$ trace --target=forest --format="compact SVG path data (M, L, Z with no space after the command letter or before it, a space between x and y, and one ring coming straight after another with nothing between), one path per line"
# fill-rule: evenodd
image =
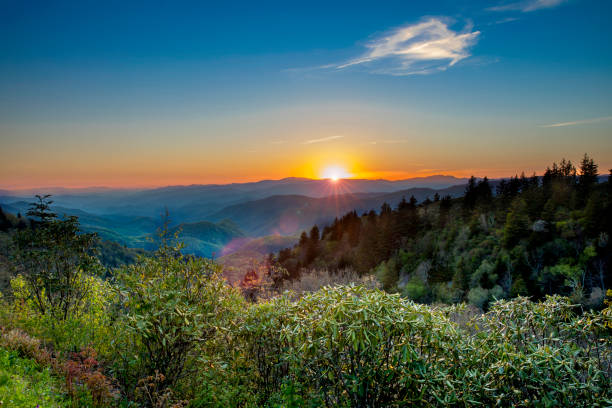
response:
M350 212L321 229L315 224L309 232L303 232L297 245L269 257L270 263L283 267L287 272L276 280L296 279L312 270L323 269L341 274L347 269L363 274L375 274L386 292L397 293L421 303L453 303L466 302L485 309L495 300L525 296L541 300L547 295L560 294L587 308L598 308L602 306L606 289L612 286L610 267L612 260L609 239L612 233L612 182L598 182L598 167L589 156L585 155L578 168L565 159L548 167L541 177L521 175L491 183L486 177L480 180L471 178L462 197L453 199L436 195L419 203L413 198L403 199L395 209L384 203L379 212L372 211L360 215Z
M521 176L499 181L471 178L461 198L435 196L420 203L413 198L360 215L353 210L325 227L313 226L294 247L279 251L233 286L224 279L222 267L210 259L184 253L176 231L165 222L159 231L155 250L134 252L112 244L101 244L96 234L80 232L78 216L59 217L53 210L51 196L38 196L24 217L0 212L2 292L0 311L0 401L7 406L108 407L396 407L403 406L444 407L500 406L504 407L605 406L612 405L612 297L610 272L612 174L600 183L597 165L586 154L577 168L566 159L547 168L542 176ZM118 252L105 267L100 253Z

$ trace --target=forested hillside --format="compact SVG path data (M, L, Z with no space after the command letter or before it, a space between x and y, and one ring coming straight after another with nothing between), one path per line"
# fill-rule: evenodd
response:
M96 235L80 231L78 217L59 217L51 210L49 196L38 196L24 218L0 213L4 253L0 263L8 265L10 286L2 289L0 306L0 387L23 406L56 404L60 406L169 408L188 407L388 407L412 405L429 407L482 406L522 407L579 406L606 407L612 403L612 299L598 311L578 307L575 302L593 298L597 281L593 266L602 265L602 290L607 283L608 252L605 234L609 234L609 183L596 184L584 169L590 162L586 157L579 177L567 161L548 170L543 180L518 178L502 184L495 199L486 180L470 182L463 200L436 197L430 204L404 200L395 211L385 204L381 212L358 216L354 211L323 230L322 239L315 227L294 249L282 251L302 267L290 270L293 278L316 265L376 272L386 291L370 280L326 280L326 286L312 285L312 290L283 291L283 268L268 265L267 286L228 285L221 267L212 260L182 253L183 247L166 221L157 235L155 252L144 252L130 264L106 270L95 256ZM550 290L532 277L523 276L517 258L552 243L563 249L562 256L541 265L570 297L547 296L537 302L520 296L483 305L489 311L463 305L427 306L390 292L399 288L412 298L416 292L423 301L439 300L436 288L461 291L461 296L474 304L474 287L495 298L495 284L504 290L502 273L504 262L515 262L508 297L520 276L527 291L539 287L538 297ZM455 263L464 262L466 287L455 289L456 273L443 277L457 265L440 267L436 263L444 254ZM532 221L527 202L529 192L545 201L542 212L553 209L551 218ZM494 219L505 215L504 225L494 228ZM251 246L274 246L280 242L264 241ZM572 236L564 226L573 220ZM486 261L494 266L480 273ZM470 272L468 258L476 269Z
M492 300L526 295L541 299L545 294L562 294L583 305L597 307L601 305L606 289L612 286L612 277L610 273L612 222L612 190L610 181L598 183L598 166L586 154L577 169L570 161L564 160L547 168L541 177L523 175L500 181L494 189L486 177L482 180L470 179L463 197L454 199L437 195L420 203L413 197L402 200L396 208L384 203L379 212L371 211L361 215L353 210L320 231L316 225L308 233L304 232L295 247L281 250L272 261L288 270L288 279L295 279L313 269L340 270L349 267L362 274L375 273L386 291L399 292L419 302L468 302L483 308Z

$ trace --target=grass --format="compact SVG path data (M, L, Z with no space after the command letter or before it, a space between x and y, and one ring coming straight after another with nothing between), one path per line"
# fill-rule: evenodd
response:
M70 407L70 402L66 394L61 391L61 383L57 378L53 377L50 368L43 368L33 360L19 357L15 351L0 348L0 407L26 407L31 408L38 407L42 408L53 407Z

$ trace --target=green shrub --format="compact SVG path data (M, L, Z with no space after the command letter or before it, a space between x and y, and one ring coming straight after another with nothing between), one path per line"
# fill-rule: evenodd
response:
M70 314L64 319L58 320L52 314L42 313L34 299L36 295L31 292L31 287L24 278L20 275L11 281L12 297L11 301L6 301L0 313L0 322L9 327L22 329L31 335L53 345L58 351L76 351L88 346L94 347L100 355L107 356L109 352L109 346L117 328L111 328L110 305L113 301L113 294L110 284L98 278L80 272L73 282L74 286L87 288L77 305L72 308Z
M603 314L589 313L579 315L567 298L553 296L538 304L522 297L509 301L501 301L494 303L489 312L473 323L478 329L476 335L467 337L467 347L473 351L466 355L468 366L464 392L471 398L484 404L512 406L608 406L612 401L611 385L612 349L610 333L606 331L606 318Z
M219 382L213 387L209 381L196 406L223 406L218 398L216 404L209 400L223 391L225 406L305 406L309 403L314 405L358 407L415 405L420 406L608 406L612 401L611 385L612 347L607 312L578 314L567 298L554 297L538 304L525 298L494 302L488 314L476 314L472 321L457 324L449 319L460 311L457 307L432 308L380 291L357 286L325 287L294 301L289 294L252 306L236 321L239 341L230 343L235 356L228 356L225 365L233 374L225 372L226 391ZM249 396L241 395L239 403L231 403L230 392L246 391Z
M402 291L404 295L409 299L416 301L420 300L427 296L428 292L427 284L418 276L414 276L407 282Z
M26 228L15 233L13 241L14 249L12 256L13 263L21 277L24 288L28 293L29 306L36 310L40 315L47 316L54 322L61 322L70 318L82 308L82 301L88 294L89 288L87 280L82 279L83 270L93 274L100 271L101 267L98 260L90 254L97 238L94 234L80 234L78 217L72 216L60 220L48 207L52 203L47 196L37 196L38 202L31 204L27 215L33 217L31 228Z
M239 337L242 341L245 353L251 361L254 374L252 378L257 389L260 402L265 402L274 393L279 391L283 382L287 379L289 372L288 350L291 345L286 337L280 336L281 330L288 325L289 321L293 315L295 306L291 301L289 295L284 295L265 303L255 304L249 308L239 330Z
M481 309L484 307L489 297L489 291L479 286L474 288L470 289L467 296L469 303Z
M369 290L363 287L346 287L326 288L304 297L298 301L290 322L282 332L283 339L293 346L288 352L295 380L319 392L327 406L384 406L407 403L426 405L446 398L446 391L444 386L446 366L454 361L456 354L450 346L457 335L455 328L443 314L432 309L403 299L398 295L390 295L379 290ZM449 362L437 367L433 364L440 360Z
M188 391L179 391L181 380L195 375L196 363L201 348L211 341L230 316L232 308L239 300L239 294L227 285L220 275L220 267L206 259L181 256L179 247L171 247L164 241L154 257L141 258L137 263L124 268L116 273L116 289L119 302L117 312L117 325L123 329L112 343L115 351L115 373L133 397L139 379L161 375L158 387L160 396L170 392L178 398Z

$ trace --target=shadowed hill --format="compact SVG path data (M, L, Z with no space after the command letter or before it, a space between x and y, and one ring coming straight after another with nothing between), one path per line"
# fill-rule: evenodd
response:
M183 223L171 229L169 233L173 234L178 232L179 239L185 244L185 252L206 257L211 257L215 254L220 254L225 246L233 240L244 237L244 233L232 222L228 220L224 220L217 224L211 222L205 221L194 223Z
M342 194L320 198L314 198L298 195L271 196L267 198L229 206L209 216L210 221L229 219L235 222L250 235L259 236L277 234L292 235L315 224L323 225L348 212L355 210L360 213L378 209L385 202L395 206L404 197L414 196L420 202L428 198L433 198L434 194L447 195L454 197L460 196L465 190L465 186L455 186L446 189L436 190L425 188L416 188L390 193L378 194L374 193Z

